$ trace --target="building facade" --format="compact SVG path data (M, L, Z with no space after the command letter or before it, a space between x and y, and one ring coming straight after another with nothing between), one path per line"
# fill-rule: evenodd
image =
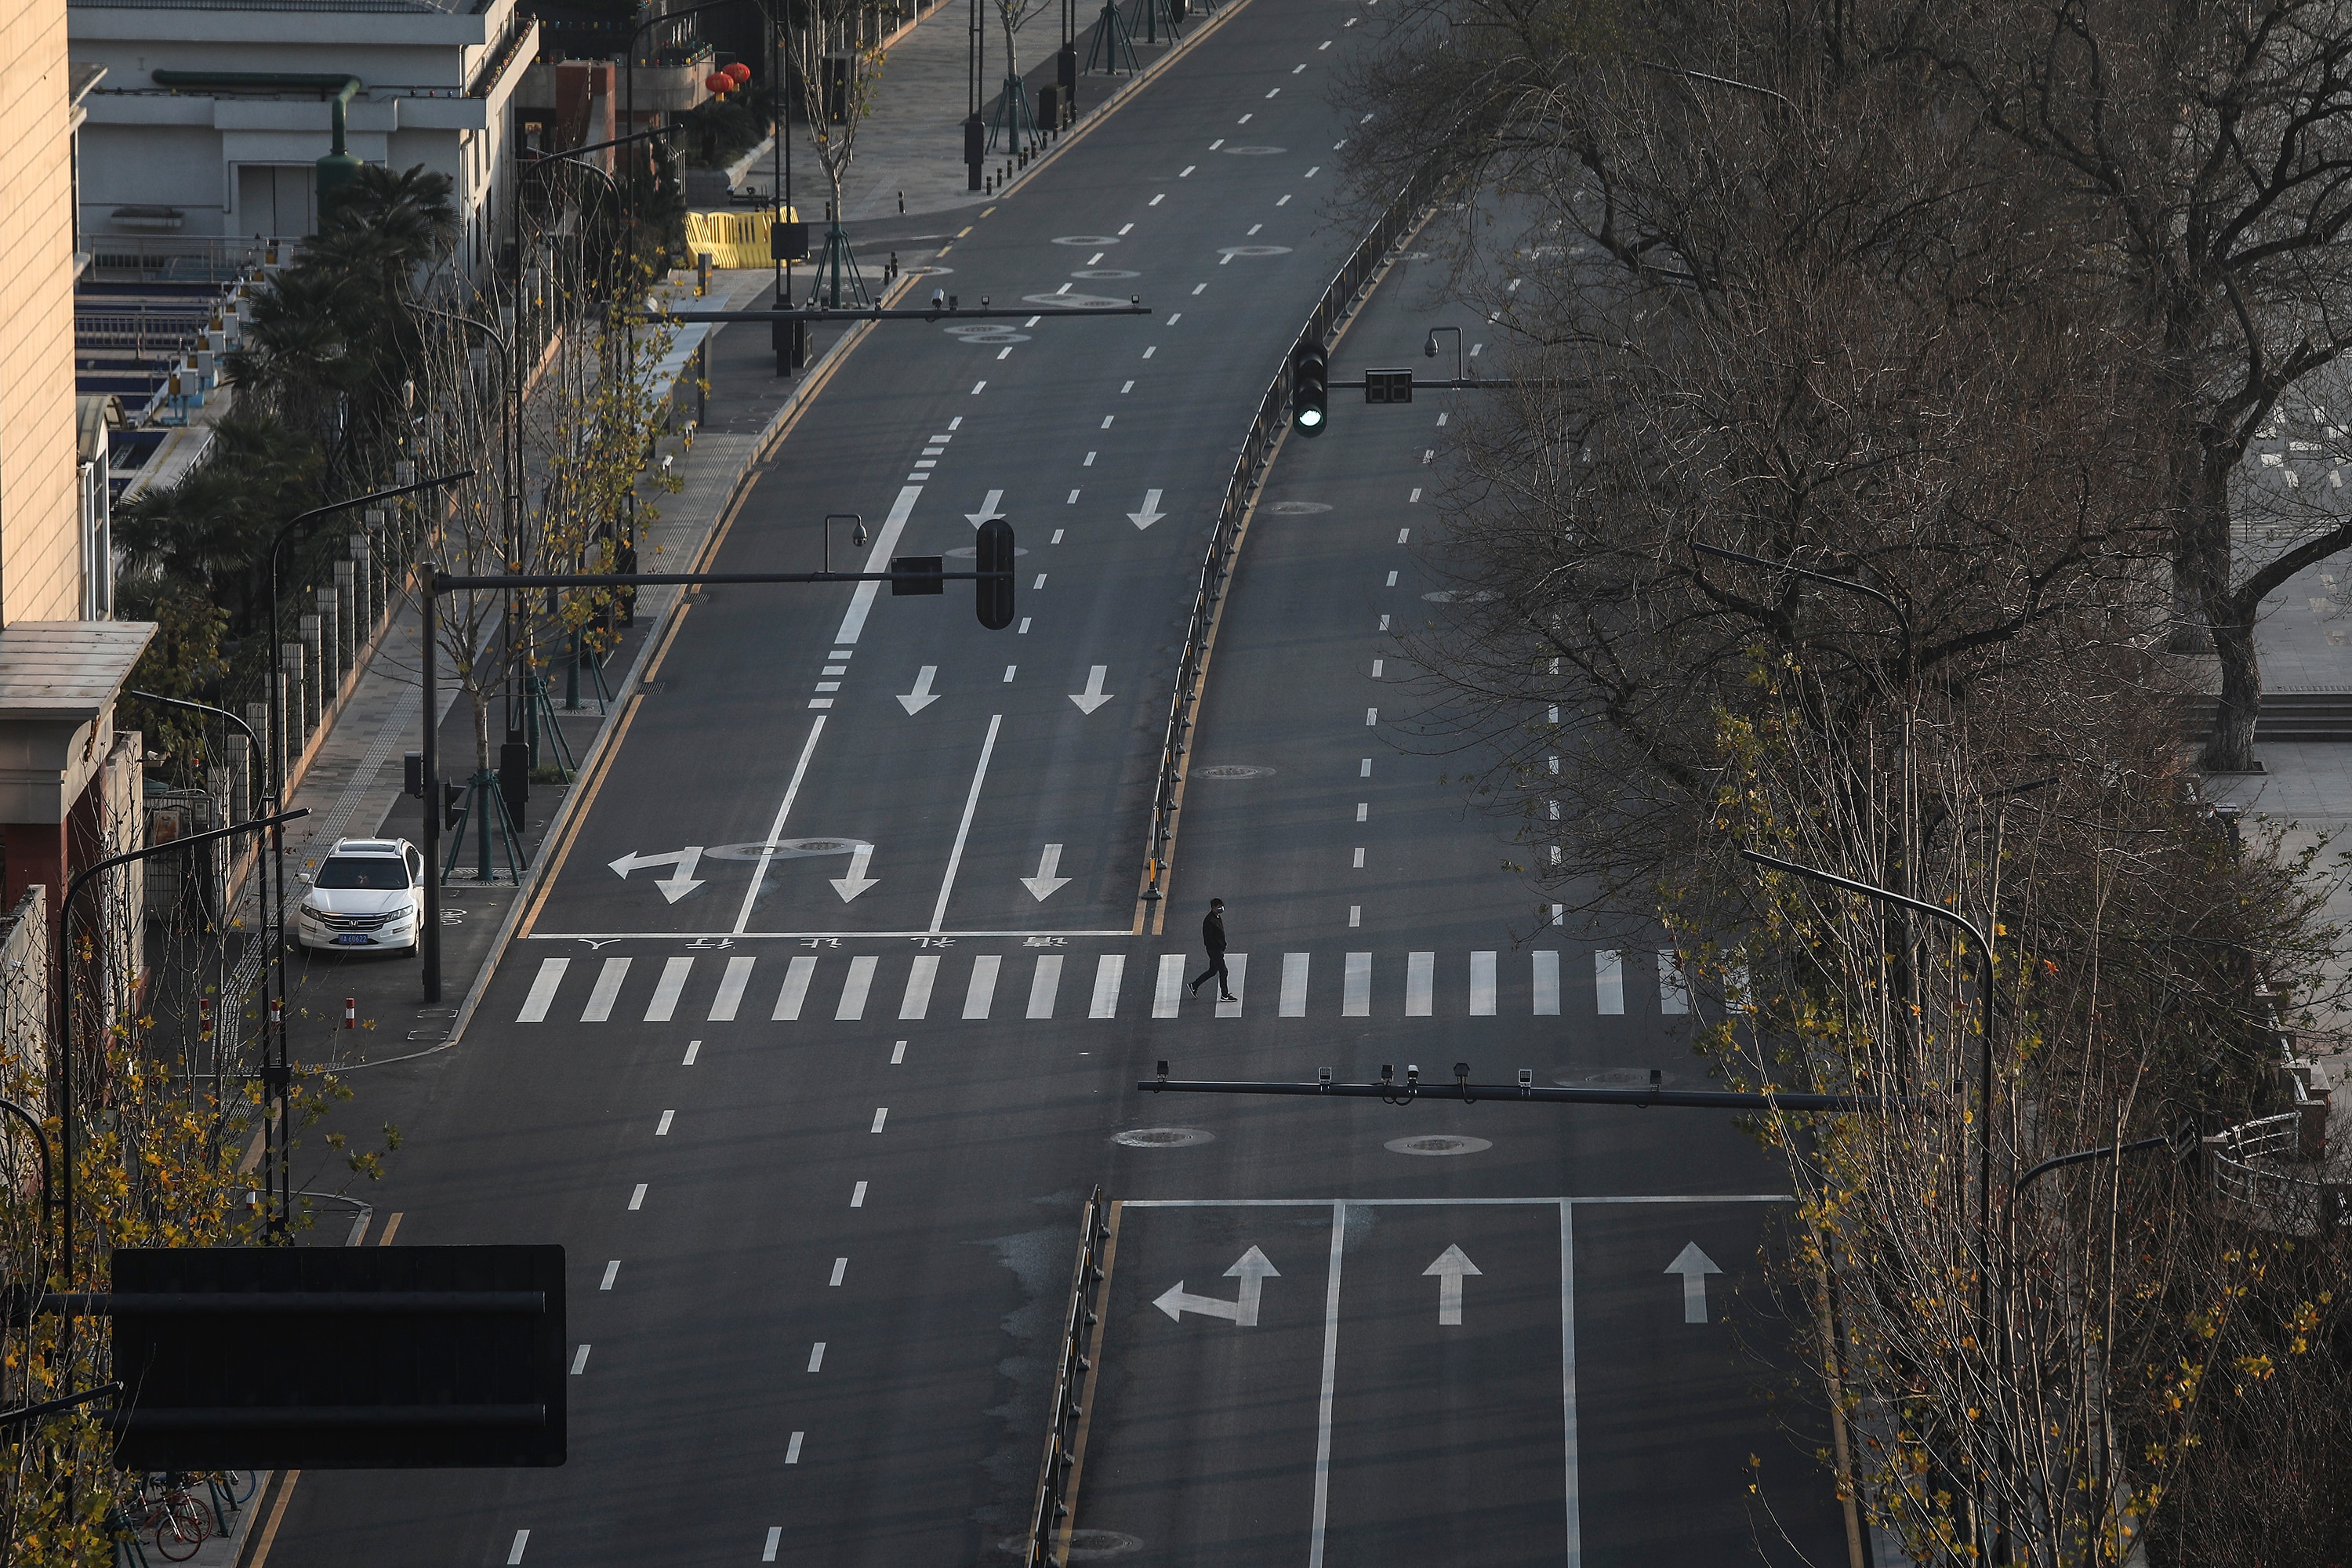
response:
M201 241L303 237L317 227L317 162L334 149L339 121L351 156L401 171L417 165L449 176L461 221L459 265L475 271L494 258L512 184L512 98L538 48L538 24L509 0L212 0L203 7L121 0L73 0L68 11L75 64L104 67L105 79L86 100L80 221L87 245L102 249L109 236Z

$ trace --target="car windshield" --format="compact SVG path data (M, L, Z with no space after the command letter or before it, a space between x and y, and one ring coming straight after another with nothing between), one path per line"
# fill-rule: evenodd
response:
M315 885L321 889L396 890L404 889L409 885L404 862L396 857L331 857L324 862L315 879Z

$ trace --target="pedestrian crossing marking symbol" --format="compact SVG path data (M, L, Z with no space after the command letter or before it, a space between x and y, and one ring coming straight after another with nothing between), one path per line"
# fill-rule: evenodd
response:
M768 1020L783 1024L824 1018L852 1023L892 1016L901 1021L928 1020L935 1007L971 1022L996 1017L1008 954L952 955L924 952L906 960L864 953L835 961L802 953L778 961L738 954L713 964L689 954L636 967L629 956L605 956L592 966L564 953L542 958L516 1016L517 1023L694 1020L719 1023L758 1015L766 984L776 985ZM1591 988L1564 989L1562 949L1539 949L1518 955L1486 950L1444 954L1429 950L1386 956L1349 951L1335 967L1307 952L1281 952L1271 1012L1276 1018L1339 1017L1560 1017L1566 1004L1583 1016L1617 1016L1651 1012L1628 998L1652 994L1658 1016L1687 1016L1692 995L1671 952L1593 951ZM1023 974L1011 979L1004 1000L1030 1022L1077 1016L1102 1022L1139 1008L1155 1021L1178 1019L1188 998L1220 1019L1249 1016L1250 953L1225 954L1234 1001L1192 996L1186 986L1187 954L1168 952L1136 968L1150 976L1147 995L1128 994L1129 954L1097 954L1089 974L1084 954L1037 952ZM624 1005L633 977L648 974L651 989ZM1066 1000L1063 994L1066 968L1078 975ZM1269 1011L1263 986L1255 1016Z

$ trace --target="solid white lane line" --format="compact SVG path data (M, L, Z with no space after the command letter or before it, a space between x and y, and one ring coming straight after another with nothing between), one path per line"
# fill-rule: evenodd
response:
M1597 1011L1604 1016L1622 1016L1624 1012L1622 969L1621 953L1602 949L1595 953Z
M1171 1018L1178 1016L1184 977L1185 957L1181 953L1168 953L1160 957L1151 1016L1155 1018Z
M607 1021L631 962L626 956L604 960L582 1017L582 1023Z
M790 1436L785 1459L785 1464L797 1464L801 1454L804 1435L803 1431L793 1431Z
M820 1371L826 1347L826 1342L814 1342L806 1370L812 1373Z
M776 1562L782 1531L781 1526L772 1526L768 1531L761 1560L764 1563ZM801 1434L795 1433L793 1436L793 1446L796 1450ZM792 1458L787 1458L786 1463L796 1462L796 1455Z
M1330 1462L1336 1384L1339 1301L1346 1203L1334 1203L1327 1289L1325 1334L1308 1568L1323 1568L1328 1515Z
M1310 961L1310 954L1304 952L1286 952L1284 956L1277 1016L1284 1017L1305 1017Z
M793 958L788 963L786 975L772 1015L772 1021L798 1021L817 963L814 957L803 955Z
M1434 952L1408 952L1408 961L1405 1013L1406 1016L1428 1016L1433 1015Z
M530 1531L526 1528L516 1531L507 1563L510 1567L522 1563Z
M698 1038L688 1042L681 1065L689 1066L694 1065L698 1057L701 1042Z
M1496 1012L1496 952L1492 951L1474 951L1470 956L1470 992L1469 1013L1470 1016L1494 1016Z
M1576 1397L1576 1346L1573 1313L1573 1204L1565 1202L1559 1204L1560 1310L1563 1375L1564 1473L1566 1565L1577 1568L1581 1564L1579 1435Z
M975 956L961 1016L966 1020L982 1020L988 1018L1002 961L1001 954L982 954Z
M1661 1013L1669 1016L1682 1016L1689 1013L1689 991L1674 950L1660 950L1657 955Z
M634 1212L641 1210L648 1187L647 1183L635 1184L627 1205L628 1211Z
M735 1018L756 961L751 957L731 957L727 962L719 986L708 1016L709 1021L730 1021Z
M568 957L551 957L544 959L530 990L517 1021L522 1023L539 1023L544 1021L569 964Z
M584 1371L591 1347L588 1343L583 1342L578 1346L570 1371L571 1375L581 1375Z
M940 963L938 954L921 954L913 959L898 1014L900 1019L923 1019L926 1016Z
M676 1113L674 1110L665 1110L659 1118L656 1131L656 1136L667 1136L669 1132Z
M1105 954L1099 956L1088 1014L1089 1019L1110 1019L1115 1017L1118 999L1123 977L1125 954Z
M1048 1020L1052 1018L1064 962L1063 956L1058 954L1041 954L1037 960L1028 999L1026 1017L1032 1020Z
M620 1259L613 1259L608 1261L599 1286L599 1290L609 1290L613 1289L621 1263Z
M771 846L779 839L828 718L823 714L815 720L797 760L781 805L763 843ZM757 861L733 930L738 935L747 930L772 857L772 850L764 848ZM873 584L861 584L860 587L872 587Z
M1346 954L1343 980L1343 1016L1370 1016L1370 1007L1371 952L1350 952Z
M835 1259L829 1280L829 1286L838 1288L843 1282L848 1259L845 1257Z
M672 1018L693 963L691 956L680 956L667 959L646 1013L645 1022L667 1022Z
M1229 978L1227 982L1234 994L1234 1000L1228 1002L1220 997L1215 1009L1218 1017L1239 1017L1243 1016L1243 1005L1245 999L1244 984L1248 964L1248 954L1241 952L1227 952L1226 957Z
M867 1181L860 1180L855 1184L849 1205L854 1208L862 1208L870 1185Z
M847 977L836 1008L835 1021L861 1021L878 959L873 955L862 955L852 959Z
M932 932L941 931L953 885L967 841L991 756L999 733L1003 715L992 715L964 806L929 928Z
M922 492L919 484L903 487L877 535L862 571L872 572L884 569L876 563L887 562L910 514L913 504ZM856 587L835 640L835 646L852 647L857 641L880 584L875 582L860 582Z
M1537 951L1532 953L1533 1016L1559 1016L1559 954L1555 951Z
M899 1040L895 1042L890 1065L903 1065L908 1041Z
M888 1107L877 1107L869 1130L869 1133L878 1133L884 1130L888 1111Z

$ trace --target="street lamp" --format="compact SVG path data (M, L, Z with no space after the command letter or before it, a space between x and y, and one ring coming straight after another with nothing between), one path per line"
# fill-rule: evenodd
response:
M869 535L860 515L856 513L835 513L825 515L823 524L824 549L823 555L824 572L831 573L831 525L833 521L844 520L852 521L854 525L852 536L854 548L864 548L867 542Z

